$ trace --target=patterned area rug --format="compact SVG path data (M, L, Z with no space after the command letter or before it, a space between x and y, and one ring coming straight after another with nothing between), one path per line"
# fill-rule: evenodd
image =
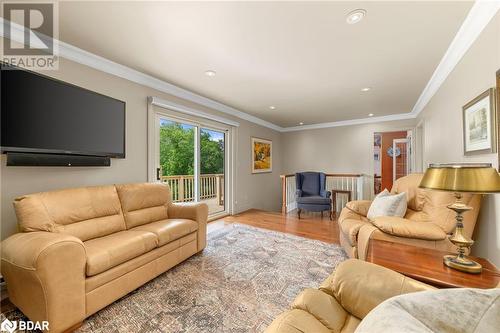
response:
M305 288L312 287L316 288L334 269L338 264L348 258L340 246L295 236L236 224L208 234L208 247L200 254L194 256L87 319L78 333L132 332L262 332L276 316L288 307L298 293ZM9 319L16 319L23 316L19 311L13 311L6 314Z

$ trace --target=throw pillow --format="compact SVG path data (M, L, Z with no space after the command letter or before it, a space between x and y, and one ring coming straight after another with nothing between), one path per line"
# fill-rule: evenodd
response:
M381 303L365 316L357 328L355 333L389 333L412 332L460 332L464 333L497 332L500 325L499 309L500 305L500 289L496 288L482 290L482 289L457 288L459 289L445 289L410 293L390 298Z
M367 218L371 220L377 217L384 216L393 216L404 217L406 213L407 207L407 197L405 192L396 195L392 195L386 190L375 197L369 209L367 214Z

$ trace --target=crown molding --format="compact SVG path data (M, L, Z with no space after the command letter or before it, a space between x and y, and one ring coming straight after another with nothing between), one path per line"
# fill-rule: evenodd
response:
M413 114L409 113L404 113L402 114L397 114L382 116L366 118L348 120L332 122L322 123L307 125L288 127L283 128L282 132L289 132L296 131L309 130L329 128L347 126L367 124L401 120L414 119L417 117Z
M424 89L418 99L411 112L415 117L419 115L435 94L474 42L500 9L500 1L496 0L476 0L444 55Z
M128 67L61 41L55 40L59 48L59 56L64 58L112 75L117 76L138 84L152 88L177 97L256 124L280 132L287 132L309 130L366 124L390 121L413 119L417 117L438 90L472 44L495 15L500 9L500 1L490 0L477 0L472 7L460 28L410 113L406 113L383 116L298 126L282 127L229 106L172 84ZM18 42L23 42L24 27L13 23L15 30L11 37ZM3 26L4 19L0 17L0 36L5 37Z

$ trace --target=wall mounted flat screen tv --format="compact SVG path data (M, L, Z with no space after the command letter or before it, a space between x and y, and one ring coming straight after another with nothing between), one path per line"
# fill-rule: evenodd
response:
M106 96L39 74L16 68L1 66L1 152L20 152L70 154L121 158L125 158L125 102Z

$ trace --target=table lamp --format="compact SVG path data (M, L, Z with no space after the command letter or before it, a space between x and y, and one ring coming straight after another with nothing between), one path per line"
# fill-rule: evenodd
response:
M482 269L481 265L465 256L465 250L470 248L474 241L466 236L463 231L463 213L473 209L462 202L462 193L478 193L480 194L500 192L500 176L496 169L492 168L491 164L461 163L463 164L430 164L421 181L419 187L433 190L448 191L454 192L456 201L446 207L456 212L456 227L454 233L449 239L454 245L458 247L458 255L445 255L443 259L445 265L458 270L471 273L480 273Z

